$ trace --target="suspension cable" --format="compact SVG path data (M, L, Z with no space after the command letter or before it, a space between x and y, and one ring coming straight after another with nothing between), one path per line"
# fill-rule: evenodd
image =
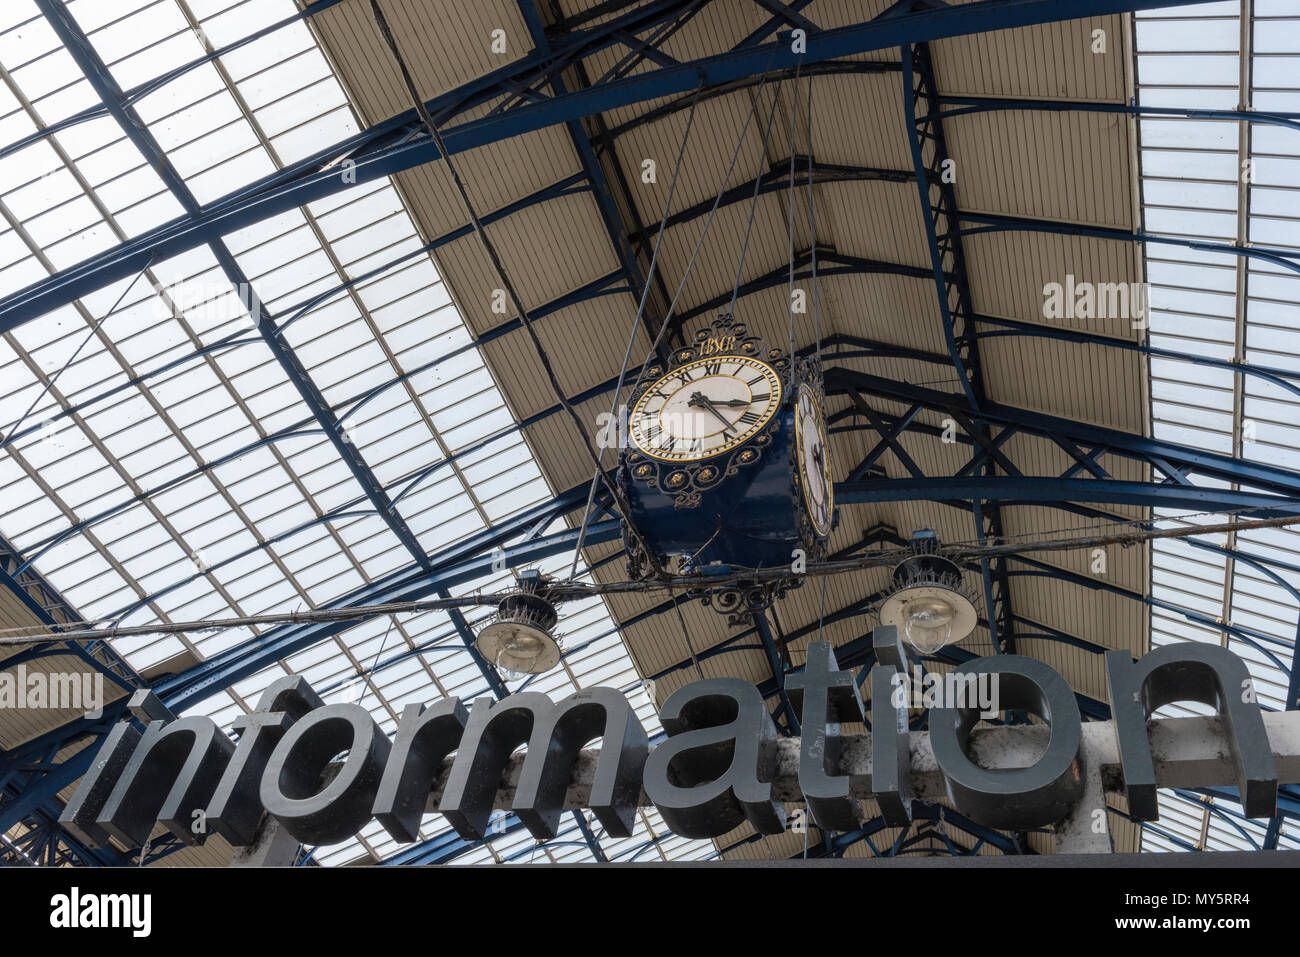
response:
M0 436L0 450L4 449L14 442L23 423L53 387L64 371L74 363L84 348L97 333L104 322L117 311L122 302L153 264L155 256L151 255L145 264L107 312L92 324L86 336L72 354L52 376L26 410L8 432Z
M609 423L622 442L622 420L618 413L620 399L637 334L645 310L654 276L671 206L696 113L701 86L697 88L691 103L690 110L660 222L637 312L632 321L624 357L613 395ZM570 581L575 578L590 518L599 477L594 474L590 486L569 574ZM597 468L603 471L604 452L608 446L609 434L607 430L605 444L601 446ZM651 349L652 354L661 339L666 322L660 328Z
M116 626L105 620L106 627L58 631L35 631L43 625L0 629L0 646L25 645L55 641L98 641L120 637L214 631L270 625L348 621L388 615L425 612L430 610L495 605L515 592L502 592L359 606L351 606L200 621L159 623L139 626ZM1127 546L1153 540L1179 538L1300 525L1300 514L1272 518L1161 529L1137 528L1108 534L1039 541L1004 540L1002 545L959 544L940 547L940 555L959 562L975 561L983 557L1094 548L1109 545ZM795 578L785 567L747 568L732 566L728 574L714 575L690 574L657 579L597 583L557 582L546 585L544 595L551 601L581 600L607 594L668 592L671 597L676 592ZM876 567L892 567L915 554L910 547L893 547L846 559L808 564L803 576L827 576L854 573ZM1151 519L1120 523L1128 525L1149 524ZM1174 516L1170 519L1188 518L1193 516Z
M763 166L767 158L767 149L783 82L783 78L773 91L773 101L756 165L754 184L747 224L729 306L728 313L734 313L743 271L744 264L750 240L761 187Z
M370 1L376 23L395 60L416 110L438 149L452 178L464 206L504 289L508 294L560 404L578 431L587 452L613 503L627 521L628 533L639 541L639 536L630 520L630 507L617 487L605 474L581 419L565 394L548 354L533 325L533 321L508 275L495 247L483 226L462 179L442 136L419 94L409 70L377 0ZM648 548L642 548L657 576L664 574L655 555Z

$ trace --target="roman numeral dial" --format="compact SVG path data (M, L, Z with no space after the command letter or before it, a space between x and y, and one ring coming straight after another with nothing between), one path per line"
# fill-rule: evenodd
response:
M828 439L825 422L817 396L807 385L800 385L795 416L798 471L804 501L812 524L819 535L826 536L831 530L833 511L833 481L829 464Z
M663 461L676 462L699 461L729 452L757 435L771 420L781 403L782 387L779 374L764 362L741 356L725 356L698 360L679 366L648 387L634 408L629 422L631 443L643 454Z

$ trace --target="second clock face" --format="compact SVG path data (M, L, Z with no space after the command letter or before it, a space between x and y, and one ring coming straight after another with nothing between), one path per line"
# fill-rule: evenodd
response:
M819 401L813 391L807 385L801 385L799 390L796 417L797 453L800 481L809 516L818 535L825 536L831 531L833 508L833 487L827 449L827 433Z
M778 373L764 362L740 356L724 356L701 359L679 366L652 384L638 401L630 417L630 438L637 449L646 455L663 461L678 462L701 460L728 452L754 436L769 422L781 403L782 387Z

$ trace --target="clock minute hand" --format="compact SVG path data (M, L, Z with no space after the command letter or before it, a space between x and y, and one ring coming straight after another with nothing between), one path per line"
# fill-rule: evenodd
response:
M710 400L700 392L695 392L688 401L688 405L705 408L709 411L724 424L724 431L729 432L735 432L734 427L730 421L720 413Z

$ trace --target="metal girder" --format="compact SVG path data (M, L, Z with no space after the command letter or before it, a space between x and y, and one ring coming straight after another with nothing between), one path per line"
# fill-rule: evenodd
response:
M927 10L810 34L803 55L781 42L748 46L689 63L658 68L486 116L448 128L444 136L450 151L459 152L564 122L653 99L732 82L772 70L786 69L929 40L1154 7L1188 5L1195 0L982 0L966 5ZM0 331L7 331L144 268L150 262L168 258L245 226L346 189L337 163L349 158L356 183L368 182L439 158L431 139L412 132L413 111L363 133L206 206L196 214L183 216L0 300ZM577 35L555 54L559 62L621 41L611 33L647 28L679 12L681 4L653 3ZM538 78L539 62L527 57L436 98L429 106L435 116L452 108L481 103L500 91L506 79ZM556 61L541 66L541 80L554 74Z
M782 81L793 78L797 71L802 78L822 76L851 75L880 75L897 72L900 65L891 61L858 60L854 61L831 60L818 63L807 63L797 70L793 67L766 71L702 89L697 97L695 93L675 98L608 128L601 137L593 141L599 148L633 130L656 122L666 117L688 109L692 101L704 102L742 90L752 89L764 82Z
M1220 481L1236 482L1259 491L1295 499L1300 497L1300 473L1279 467L1243 460L1114 429L1074 421L1066 418L986 401L975 420L1004 429L1011 429L1055 442L1058 437L1083 446L1102 449L1105 453L1150 464L1173 479L1172 471L1186 478L1197 476ZM825 375L827 395L846 395L854 390L905 404L920 404L923 408L951 414L963 415L969 412L965 397L836 366L827 370Z
M1284 674L1290 676L1291 669L1277 655L1265 648L1264 644L1275 644L1286 653L1294 650L1291 643L1272 635L1239 625L1232 625L1200 612L1149 595L1052 565L1024 555L1015 555L1011 560L1025 568L1011 571L1012 575L1018 577L1046 577L1098 591L1103 591L1179 615L1203 627L1229 635L1247 644L1265 657Z
M0 586L14 594L40 622L52 630L85 623L51 584L23 561L22 557L4 537L0 535ZM80 659L124 690L130 691L143 685L143 680L127 662L105 642L82 643L53 641L27 649L0 661L0 668L12 667L26 660L51 655L69 655Z
M1148 233L1140 230L1128 231L1116 228L1015 216L968 212L961 212L960 219L963 224L960 231L963 236L1005 231L1022 231L1086 237L1118 241L1170 245L1201 251L1246 257L1272 263L1294 272L1300 272L1300 251L1286 248L1184 239L1173 236Z
M581 118L573 118L564 123L595 197L602 221L614 252L636 301L648 283L638 258L638 253L628 236L644 229L626 181L613 142L607 143L604 151L613 173L610 177L595 150ZM534 45L530 53L546 57L553 56L554 52L537 8L538 0L516 0ZM648 299L641 320L650 342L655 342L662 321ZM563 96L569 91L563 74L555 73L548 83L555 96ZM582 62L575 62L569 69L582 87L589 86ZM653 276L665 306L668 301L667 291L657 267ZM595 115L589 119L599 133L604 127L602 117ZM611 179L619 188L620 195L617 201L611 189ZM682 16L691 17L697 8L687 8Z
M997 328L977 331L974 336L979 340L1002 337L1021 337L1040 338L1119 349L1157 358L1162 358L1226 370L1266 381L1300 398L1300 373L1280 367L1244 363L1153 346L1142 342L1053 326L985 315L976 315L977 326L993 326Z
M819 245L817 252L817 275L819 279L837 275L856 274L886 274L907 276L917 278L929 278L931 272L925 268L842 254L828 245ZM741 297L788 283L791 277L789 263L785 263L739 286L737 296ZM732 293L728 290L688 309L679 311L672 316L671 323L676 329L697 317L716 311L730 301ZM795 279L811 278L812 249L805 249L795 254Z
M941 117L933 110L938 94L928 42L900 47L904 102L909 121L909 139L945 339L952 362L971 409L976 414L987 400L973 312L973 300L960 230L953 171ZM980 568L991 639L995 648L1009 653L1015 651L1014 620L1005 558L981 559ZM1001 539L1004 526L998 505L987 506L978 498L972 498L972 513L980 540ZM991 438L986 424L981 422L966 431L982 447L990 450ZM987 478L996 475L997 454L984 457L981 469ZM897 8L888 11L891 16L906 14Z
M904 102L909 125L909 140L915 168L915 179L924 214L923 220L931 257L932 275L938 291L938 300L946 343L970 407L978 412L983 398L984 386L978 348L973 337L974 325L971 291L958 224L958 216L951 164L942 123L931 109L937 94L928 43L901 47Z
M1159 107L1131 104L1049 99L1020 99L985 96L950 96L942 95L938 97L939 115L945 118L987 112L1021 110L1058 113L1073 112L1095 112L1135 116L1168 117L1252 122L1300 130L1300 112L1272 111L1259 111L1252 109L1210 109L1179 107Z
M786 725L786 734L799 734L800 725L790 698L785 687L786 665L782 660L765 611L759 611L750 615L761 641L771 671L776 693L779 698L781 712L784 716Z
M940 501L975 499L998 505L1019 505L1059 502L1082 502L1190 509L1202 511L1255 510L1264 516L1300 513L1300 503L1279 496L1217 488L1106 479L1077 479L1050 477L1013 476L931 477L920 476L902 479L877 479L839 483L835 487L836 500L847 503L929 500Z
M844 182L869 182L874 181L895 183L911 181L915 177L913 171L842 164L817 164L815 159L801 154L795 154L795 189L806 188L808 181L808 167L811 162L814 167L814 181L816 186ZM761 195L789 189L791 157L786 157L772 162L758 182L753 179L725 190L716 205L719 209L738 203L751 201L756 190ZM714 198L708 198L668 216L664 228L671 228L707 215L714 207ZM628 238L635 244L650 242L657 230L657 225L653 228L642 228Z

